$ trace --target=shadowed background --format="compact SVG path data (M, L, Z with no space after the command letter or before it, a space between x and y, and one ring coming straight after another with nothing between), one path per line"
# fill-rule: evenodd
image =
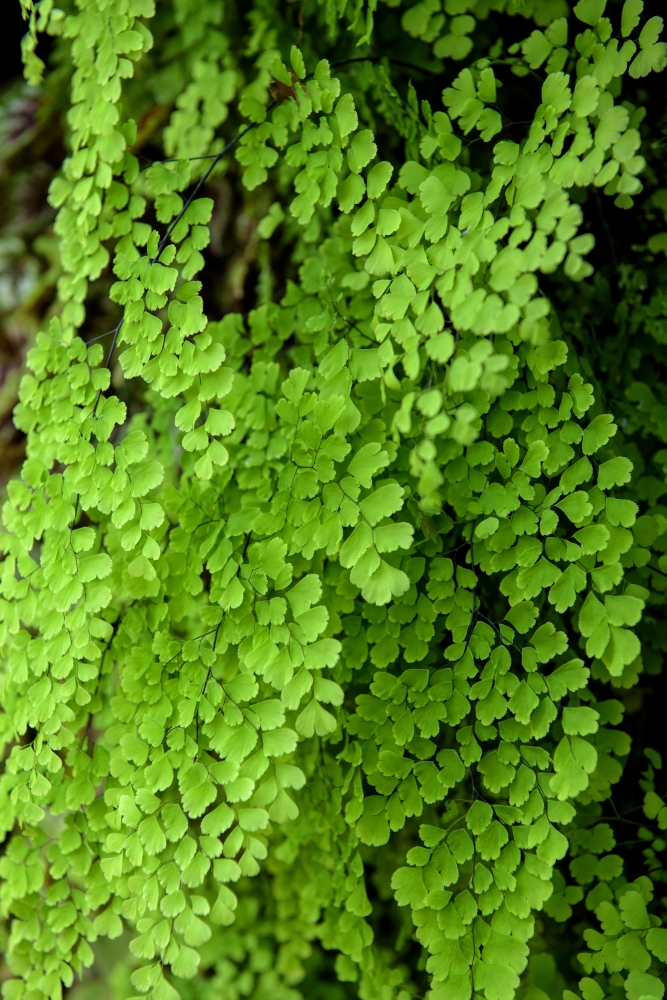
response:
M23 441L12 425L12 410L17 400L18 385L26 353L34 339L54 294L57 271L54 237L51 228L55 212L46 203L47 187L62 158L62 115L42 107L41 89L28 87L22 76L20 41L26 30L18 0L8 0L3 9L4 56L0 70L0 489L19 468L23 457Z

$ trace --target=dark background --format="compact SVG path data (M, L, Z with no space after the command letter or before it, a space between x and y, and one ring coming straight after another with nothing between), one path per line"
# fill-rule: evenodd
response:
M19 0L6 0L3 16L3 34L5 38L5 53L0 66L0 87L22 75L22 67L20 45L21 40L27 29L27 22L23 21Z

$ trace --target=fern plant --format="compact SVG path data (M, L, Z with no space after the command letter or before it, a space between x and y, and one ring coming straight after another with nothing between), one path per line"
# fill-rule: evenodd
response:
M23 45L27 80L45 93L69 80L68 155L50 189L62 271L49 324L30 351L14 419L27 444L22 473L9 483L3 514L1 596L2 880L8 1000L59 1000L120 938L122 956L106 990L118 998L305 997L453 1000L655 998L663 997L667 956L664 853L667 812L658 734L623 721L641 677L660 677L667 548L665 389L667 202L661 146L662 18L645 14L642 0L456 0L316 1L299 6L154 0L20 0L29 26ZM228 266L248 308L222 306L213 251L222 194L250 224L244 250ZM629 240L617 247L607 221L624 214ZM53 36L52 64L43 80L40 32ZM112 328L98 337L101 286Z

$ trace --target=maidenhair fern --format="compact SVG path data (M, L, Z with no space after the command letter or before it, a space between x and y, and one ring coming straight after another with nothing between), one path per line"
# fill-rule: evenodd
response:
M62 270L51 318L30 352L14 420L26 439L26 460L4 506L0 595L3 878L8 1000L58 1000L118 937L124 958L111 990L116 997L359 997L363 1000L512 1000L520 988L526 998L661 1000L667 959L663 863L667 812L657 733L643 733L644 763L632 757L621 694L660 672L667 551L665 361L664 168L655 103L667 58L660 17L645 15L642 0L527 0L313 1L297 6L154 0L21 0L29 28L23 46L28 81L40 85L40 32L55 39L45 88L69 78L68 155L50 191ZM264 216L252 234L257 273L250 311L221 310L210 290L220 280L209 247L221 176L237 206L254 197ZM629 244L610 284L608 250L593 247L607 213L625 210ZM107 288L108 334L91 338L88 316ZM625 788L632 819L619 814L613 788ZM640 768L643 800L632 800Z

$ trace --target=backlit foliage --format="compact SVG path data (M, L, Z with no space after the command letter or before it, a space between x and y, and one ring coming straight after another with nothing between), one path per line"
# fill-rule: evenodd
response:
M645 852L624 844L612 794L632 753L622 693L660 672L667 544L664 347L667 342L663 162L644 108L667 61L661 18L644 11L642 1L488 0L311 0L310 7L197 0L77 0L59 10L51 0L21 0L29 27L23 46L28 83L41 81L40 32L54 37L53 73L68 74L67 157L49 190L60 265L57 306L29 354L13 422L26 436L26 460L4 503L0 595L3 878L0 896L7 924L5 1000L58 1000L113 938L122 939L127 975L110 987L119 998L356 997L366 1000L513 1000L515 995L661 1000L667 959L662 859L667 818L657 734L646 734L639 808L631 815ZM255 236L256 287L250 311L217 310L207 300L214 178L224 175L265 205ZM617 268L613 293L591 264L600 214L622 210L644 264ZM106 280L115 326L101 339L88 333L92 289ZM162 114L149 159L138 152L149 113Z

